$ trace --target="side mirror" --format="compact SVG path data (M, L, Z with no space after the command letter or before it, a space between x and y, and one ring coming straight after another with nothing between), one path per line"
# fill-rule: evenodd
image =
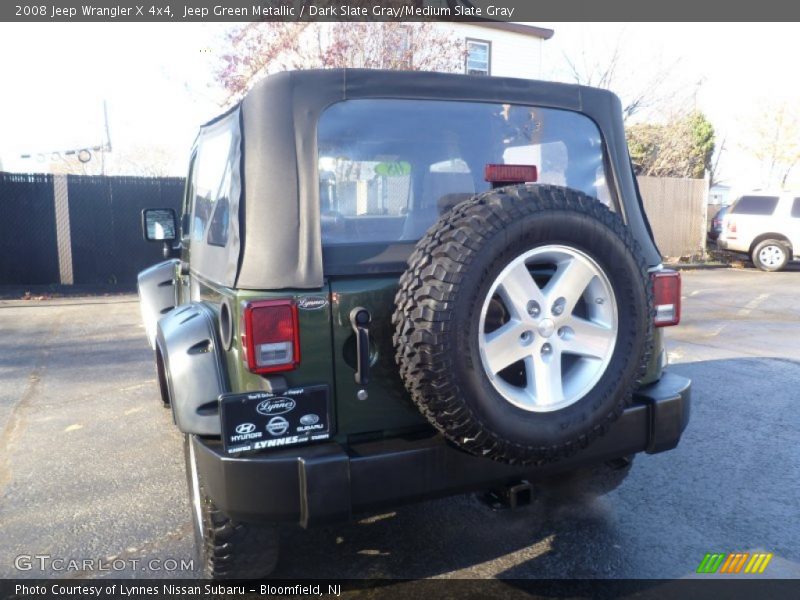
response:
M152 241L167 242L174 241L177 237L177 224L175 211L170 208L163 208L161 209L144 209L142 212L142 220L143 236L146 241Z

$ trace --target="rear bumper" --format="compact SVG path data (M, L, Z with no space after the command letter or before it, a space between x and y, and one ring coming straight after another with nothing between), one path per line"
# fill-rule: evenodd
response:
M539 467L516 467L470 455L453 447L437 435L414 439L396 438L353 444L346 447L333 442L238 458L223 456L220 443L192 437L198 465L208 494L218 507L235 519L243 521L298 521L303 527L348 520L353 513L434 497L489 488L522 479L533 481L540 477L641 452L656 453L675 448L688 422L690 411L690 380L665 372L659 382L644 387L636 393L633 405L626 410L610 432L571 458Z
M736 238L732 239L726 238L724 235L720 234L716 240L716 244L719 249L724 250L747 253L749 252L748 246L744 244Z

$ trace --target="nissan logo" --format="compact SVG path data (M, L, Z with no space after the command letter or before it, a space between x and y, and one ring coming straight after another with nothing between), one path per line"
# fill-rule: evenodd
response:
M243 423L236 426L235 430L237 434L248 434L253 432L257 427L252 423Z
M256 410L259 413L267 416L284 414L291 411L295 408L296 402L290 398L280 397L282 398L274 398L262 401L257 405Z
M272 418L267 424L266 428L269 433L274 436L278 436L284 434L289 428L289 422L283 417L278 416Z

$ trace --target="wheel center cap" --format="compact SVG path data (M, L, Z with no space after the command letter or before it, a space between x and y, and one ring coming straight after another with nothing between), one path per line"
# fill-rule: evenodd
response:
M545 318L538 325L538 331L541 336L547 338L551 336L554 332L555 326L554 322L550 319Z

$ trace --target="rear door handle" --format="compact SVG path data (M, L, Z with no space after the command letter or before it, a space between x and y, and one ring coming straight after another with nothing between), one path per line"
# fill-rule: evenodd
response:
M369 342L369 331L368 326L371 321L371 315L364 307L356 307L351 310L350 315L351 325L356 335L357 349L357 369L355 375L355 382L359 385L366 385L369 380L370 353Z

